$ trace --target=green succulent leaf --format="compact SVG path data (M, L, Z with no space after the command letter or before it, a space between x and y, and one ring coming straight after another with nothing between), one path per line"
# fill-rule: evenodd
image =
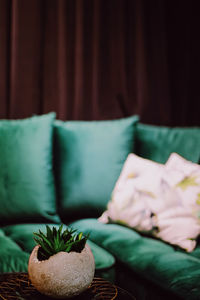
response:
M46 234L39 230L39 233L35 232L33 233L35 237L34 238L35 242L40 245L40 247L38 253L38 258L41 260L47 259L51 256L57 253L62 251L67 252L72 252L70 251L78 252L80 253L84 248L86 243L89 236L89 235L84 236L82 232L77 233L77 230L71 229L73 228L68 228L63 231L63 224L61 224L59 228L54 227L50 228L50 226L46 225Z
M47 239L51 241L53 238L53 236L52 231L48 225L46 225L47 237Z

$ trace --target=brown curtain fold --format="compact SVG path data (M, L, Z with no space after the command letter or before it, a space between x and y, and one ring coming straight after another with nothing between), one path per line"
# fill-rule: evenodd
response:
M200 66L200 39L199 35L200 21L197 5L199 1L158 0L19 0L0 0L0 118L23 118L56 110L57 118L65 120L97 120L118 118L136 114L140 115L141 121L150 124L176 126L200 126L199 72Z
M0 118L4 118L9 116L9 109L10 105L9 100L9 88L10 60L10 13L11 15L10 6L10 1L5 0L1 0L3 1L0 1Z

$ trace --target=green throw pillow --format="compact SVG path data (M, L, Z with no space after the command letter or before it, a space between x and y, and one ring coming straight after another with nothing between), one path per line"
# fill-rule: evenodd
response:
M186 159L196 163L198 163L200 158L200 128L196 127L187 128L183 127L175 127L173 128L161 126L157 126L138 123L136 131L136 154L142 157L161 163L165 163L169 157L172 152L175 152L182 156Z
M99 216L105 209L116 181L120 173L128 154L134 150L134 141L135 125L138 120L138 116L108 121L55 121L55 156L56 178L59 200L60 214L65 222L81 217Z
M52 169L52 152L53 124L55 117L55 113L51 113L41 116L36 116L21 120L0 120L0 224L5 224L19 222L27 222L52 221L59 222L59 218L56 213L55 184Z

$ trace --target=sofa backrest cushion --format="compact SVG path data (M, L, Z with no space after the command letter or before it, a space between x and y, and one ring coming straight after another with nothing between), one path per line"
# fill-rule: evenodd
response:
M18 222L59 221L59 217L56 213L56 203L54 178L52 168L52 152L53 122L55 118L55 113L51 113L41 116L36 116L21 120L0 120L0 223L5 224Z
M186 128L181 128L175 127L173 128L161 126L157 126L138 123L136 131L136 154L142 157L161 163L165 163L172 152L175 152L187 159L193 162L198 163L200 159L200 128L196 127Z
M127 156L134 148L134 139L135 125L139 119L136 115L131 117L108 121L55 121L55 173L58 192L59 204L59 213L65 222L82 217L99 216L105 209L116 180L120 173L124 162Z

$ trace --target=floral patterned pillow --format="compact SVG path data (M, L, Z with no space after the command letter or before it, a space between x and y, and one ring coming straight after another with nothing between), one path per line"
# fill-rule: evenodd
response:
M140 157L134 154L129 154L118 180L113 191L111 200L108 204L108 208L98 220L104 223L112 221L123 224L135 229L140 232L147 233L153 236L161 239L171 244L176 245L188 251L192 251L196 245L196 239L200 232L200 224L197 215L198 210L196 202L190 199L189 194L185 195L182 191L186 191L186 187L189 183L193 183L192 187L197 187L194 183L194 173L188 182L185 176L190 176L189 171L194 172L193 168L187 166L187 173L182 163L183 159L175 154L170 157L166 165L163 165ZM180 167L176 168L176 159L178 158ZM195 191L196 195L199 192Z
M179 195L182 201L182 204L198 216L200 209L200 165L197 164L189 161L185 159L176 153L172 153L169 158L165 165L166 169L166 170L176 172L177 175L175 180L174 181L174 187Z

